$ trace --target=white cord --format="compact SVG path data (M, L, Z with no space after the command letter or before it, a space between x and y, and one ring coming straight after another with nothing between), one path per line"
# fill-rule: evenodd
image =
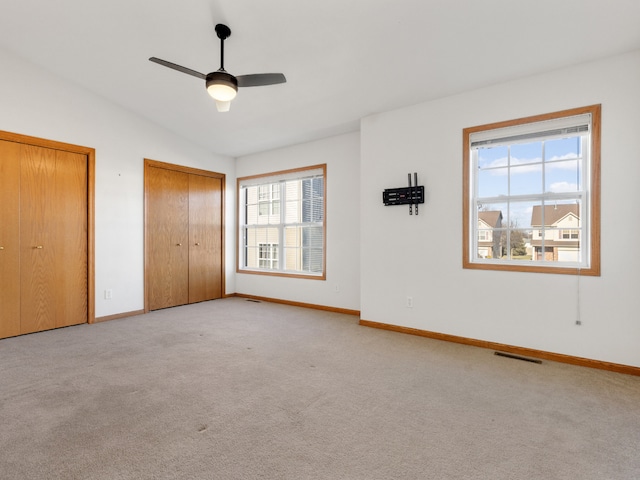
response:
M580 292L580 279L581 269L582 268L578 267L577 280L577 312L576 325L581 325L581 311Z

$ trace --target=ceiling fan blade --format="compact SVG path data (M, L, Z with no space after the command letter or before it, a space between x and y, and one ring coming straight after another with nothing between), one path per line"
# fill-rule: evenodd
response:
M202 73L196 71L176 64L171 62L170 62L154 57L149 58L150 61L164 66L193 76L204 80L206 79L206 75Z
M238 87L244 87L263 86L284 83L287 81L283 73L264 73L262 74L253 74L237 76Z

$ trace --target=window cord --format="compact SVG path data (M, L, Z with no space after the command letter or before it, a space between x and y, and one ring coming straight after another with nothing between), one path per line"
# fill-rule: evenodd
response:
M578 267L577 276L577 303L576 308L577 312L576 325L581 325L581 311L580 290L580 279L581 269L582 268Z

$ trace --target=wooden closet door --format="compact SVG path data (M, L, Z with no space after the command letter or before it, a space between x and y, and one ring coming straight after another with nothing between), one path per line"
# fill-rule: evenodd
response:
M54 257L55 283L55 306L56 328L88 322L88 228L87 201L88 181L86 156L72 152L57 151L56 159L55 188L54 192L55 200L51 202L55 207L53 234L56 246L56 253Z
M222 220L221 216L222 184L222 179L199 175L189 174L189 303L222 298Z
M0 339L20 334L20 243L19 214L20 158L21 146L16 142L0 141Z
M161 168L149 167L147 173L147 203L148 267L148 289L149 309L153 310L189 303L189 259L188 255L189 243L189 174Z
M21 271L20 289L21 305L21 333L28 333L87 322L87 174L86 157L80 154L23 144L21 159L20 205Z

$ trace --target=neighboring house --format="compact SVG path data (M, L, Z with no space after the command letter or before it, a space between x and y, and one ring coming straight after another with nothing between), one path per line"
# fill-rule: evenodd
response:
M503 217L502 212L498 211L482 211L478 212L478 258L497 258L501 257L502 250L501 242L503 236L499 233L494 234L493 229L502 227L502 221Z
M560 261L579 262L581 232L580 227L580 217L579 206L575 204L561 204L555 205L537 206L533 207L531 220L532 234L531 241L533 260Z
M323 227L311 224L323 221L324 212L321 204L324 191L323 180L306 178L246 187L246 209L245 213L247 226L244 234L245 264L247 268L315 273L323 273Z

